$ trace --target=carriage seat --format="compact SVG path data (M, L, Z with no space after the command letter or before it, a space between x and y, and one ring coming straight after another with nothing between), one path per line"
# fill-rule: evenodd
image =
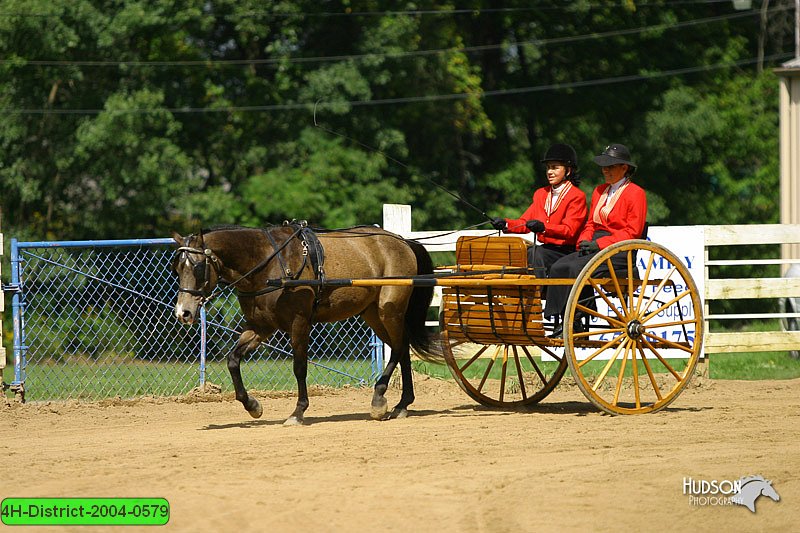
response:
M483 344L501 344L534 345L541 343L545 338L542 313L541 286L535 283L536 278L528 267L527 241L519 237L502 236L498 237L460 237L456 246L456 271L474 274L462 276L464 280L486 280L485 284L442 287L442 324L450 339ZM522 284L515 286L492 285L492 279L508 279L521 280ZM477 276L474 271L492 271ZM452 282L461 278L447 278Z
M490 270L501 269L505 267L528 268L527 255L528 242L520 237L508 236L473 237L463 236L458 239L456 246L456 263L460 266L469 266L473 269Z

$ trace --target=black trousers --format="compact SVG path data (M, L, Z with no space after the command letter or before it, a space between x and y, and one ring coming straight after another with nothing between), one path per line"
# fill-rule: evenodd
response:
M596 254L581 255L576 251L556 261L550 268L549 278L576 278L584 267L593 259ZM563 316L572 285L550 285L548 289L544 312L544 317ZM612 256L611 261L613 268L618 271L627 269L627 254L623 252ZM609 270L605 262L594 271L594 276L601 276L605 274L609 274ZM582 297L591 297L592 288L588 288Z
M574 246L562 246L550 244L543 244L529 246L527 251L528 255L528 265L534 269L534 274L538 277L543 278L547 277L550 269L553 264L561 258L575 252Z

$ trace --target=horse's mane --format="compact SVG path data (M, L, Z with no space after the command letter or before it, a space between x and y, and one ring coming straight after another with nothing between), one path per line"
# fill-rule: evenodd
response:
M221 225L216 225L209 228L202 228L201 231L203 235L217 231L236 230L249 229L253 229L244 226L232 224L223 224Z
M339 228L333 228L311 227L315 232L320 233L341 232L345 233L349 231L354 230L365 228L372 229L381 229L380 227L375 225L364 224L362 225L355 225L347 227Z
M740 479L741 485L742 487L747 484L753 481L757 481L766 482L768 481L761 475L752 475L754 476L750 476L744 477Z
M221 224L201 229L203 235L214 232L223 231L252 230L258 230L263 229L270 230L276 228L284 227L286 224L268 224L262 228L256 228L233 224ZM356 230L363 229L381 229L380 226L364 224L338 228L330 228L311 226L309 224L308 228L319 234L334 233L334 232L345 233ZM358 232L354 235L364 235Z
M234 224L221 224L201 229L202 233L205 234L217 231L242 230L262 229L263 228L256 228ZM312 226L308 226L309 228L318 233L345 232L352 230L364 228L378 228L378 226L366 224L339 228L328 228ZM270 229L284 226L286 224L267 224L263 229Z

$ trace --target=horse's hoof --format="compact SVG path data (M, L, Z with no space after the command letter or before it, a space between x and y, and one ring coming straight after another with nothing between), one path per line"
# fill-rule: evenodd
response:
M407 418L409 414L407 409L403 408L395 408L392 412L392 418L397 419L402 419Z
M387 400L383 396L378 398L373 398L371 405L371 409L370 414L371 418L375 420L382 420L386 415L388 411L388 404Z
M256 405L254 409L248 410L248 413L254 418L259 418L262 416L263 412L263 408L261 405L257 400L252 400L254 401Z
M295 416L291 416L282 424L285 426L301 426L304 424L303 420L298 418Z

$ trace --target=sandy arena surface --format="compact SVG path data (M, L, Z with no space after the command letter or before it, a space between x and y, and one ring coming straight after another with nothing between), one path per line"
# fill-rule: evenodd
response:
M295 402L293 394L257 394L264 407L264 418L254 421L229 394L194 394L180 398L0 406L5 451L3 497L166 497L171 504L171 520L166 527L126 527L123 531L321 531L519 532L538 531L797 531L800 512L800 380L757 382L697 380L665 411L650 415L612 417L598 413L576 388L563 384L538 407L519 411L492 410L473 403L454 383L416 376L417 396L410 418L380 422L368 420L370 389L314 390L304 427L282 427ZM757 473L772 481L781 501L758 497L755 514L742 506L690 505L682 480L734 480ZM400 397L395 386L389 392L390 406ZM86 527L71 529L96 532L107 528Z

